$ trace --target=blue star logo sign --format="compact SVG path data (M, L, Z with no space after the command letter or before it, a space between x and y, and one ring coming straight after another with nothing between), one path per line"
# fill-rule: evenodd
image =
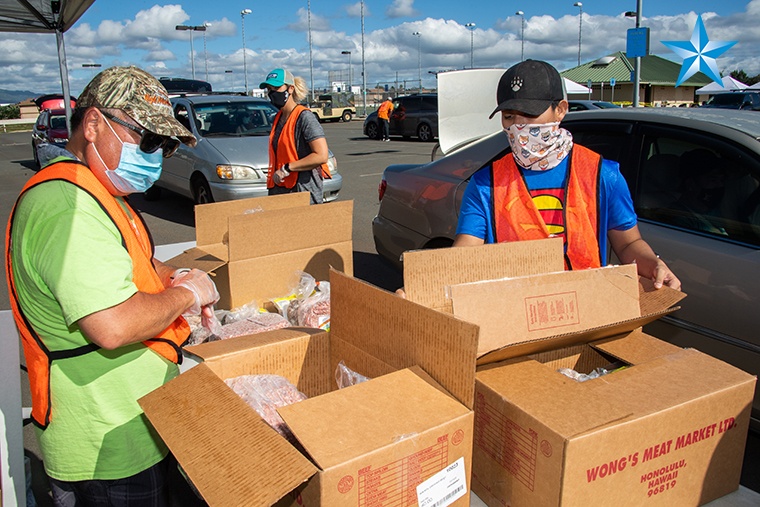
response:
M701 14L697 19L690 41L660 41L666 46L683 58L683 64L676 83L676 87L696 73L701 71L722 87L722 80L715 59L732 47L738 41L709 41L702 19Z

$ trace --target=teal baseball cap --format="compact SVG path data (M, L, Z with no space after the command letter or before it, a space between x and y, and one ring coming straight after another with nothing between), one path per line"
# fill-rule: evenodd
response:
M263 89L269 86L274 88L278 88L285 84L290 85L294 85L294 78L292 73L281 68L277 68L268 73L266 80L260 84L260 88Z

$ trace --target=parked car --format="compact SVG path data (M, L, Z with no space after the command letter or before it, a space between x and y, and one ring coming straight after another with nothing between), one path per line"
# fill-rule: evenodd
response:
M212 92L212 88L211 84L205 81L192 79L180 78L162 77L158 79L165 88L170 96L174 96L185 93L208 93Z
M755 111L760 111L760 92L744 91L736 91L732 92L721 93L714 95L704 104L700 107L707 108L736 109L745 109Z
M336 93L322 94L318 96L316 101L312 101L308 105L309 108L320 121L338 121L349 122L356 113L356 108L353 102L353 94L342 92Z
M38 166L43 165L52 157L51 153L55 150L49 150L49 146L63 148L68 142L68 131L66 123L66 115L64 109L43 109L40 113L32 129L32 148L34 160Z
M438 136L438 103L437 94L414 94L397 98L393 100L394 109L389 120L389 135L401 136L406 138L415 136L421 141L431 141ZM372 112L365 120L363 128L363 133L371 139L381 139L381 128L376 112Z
M146 193L146 199L158 199L162 188L192 198L197 204L269 195L266 186L269 136L277 109L267 100L239 95L189 95L171 98L175 117L196 136L198 142L195 148L182 144L173 156L164 160L161 177ZM324 181L324 201L332 201L337 197L342 185L342 178L337 169L337 162L331 151L328 164L333 178Z
M694 347L756 375L760 373L760 341L758 311L760 296L760 125L754 112L695 108L632 109L620 108L568 114L562 125L572 132L575 141L619 163L631 191L642 235L680 279L688 296L682 303L682 309L650 325L651 333L681 346ZM393 165L385 170L380 187L380 207L372 225L377 252L396 266L401 266L400 254L408 250L451 246L454 239L462 195L469 179L474 172L510 151L504 132L497 132L425 165ZM706 149L719 171L720 191L711 193L711 198L719 198L719 205L709 213L686 211L679 200L690 188L688 167L680 168L679 161L704 153ZM756 397L752 413L754 425L760 425L760 397Z
M586 100L569 100L569 111L573 111L590 110L596 109L619 108L620 106L611 102L602 101Z

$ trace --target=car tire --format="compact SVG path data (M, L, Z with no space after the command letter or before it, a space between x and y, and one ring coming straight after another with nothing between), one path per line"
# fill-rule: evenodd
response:
M377 122L369 122L366 127L366 134L369 138L374 140L379 139L380 134L380 128Z
M344 111L341 119L344 122L350 122L352 119L352 113L349 111Z
M196 176L191 182L192 192L195 204L206 204L214 202L210 187L204 176Z
M162 189L154 185L147 189L144 193L144 199L147 201L156 201L160 199L162 194Z
M434 137L430 125L422 123L418 127L417 132L417 136L420 141L424 142L428 142L433 141Z

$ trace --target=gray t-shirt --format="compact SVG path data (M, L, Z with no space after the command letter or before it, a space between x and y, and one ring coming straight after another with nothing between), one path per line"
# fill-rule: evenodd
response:
M295 129L296 150L299 160L313 153L308 143L316 139L325 137L324 130L314 114L308 111L304 110L297 119ZM317 167L309 171L298 171L298 180L295 186L291 189L279 186L275 186L268 191L270 195L294 192L307 191L311 193L311 204L323 203L323 181L321 168ZM285 123L282 116L275 128L275 134L273 140L273 149L277 150L279 138Z

